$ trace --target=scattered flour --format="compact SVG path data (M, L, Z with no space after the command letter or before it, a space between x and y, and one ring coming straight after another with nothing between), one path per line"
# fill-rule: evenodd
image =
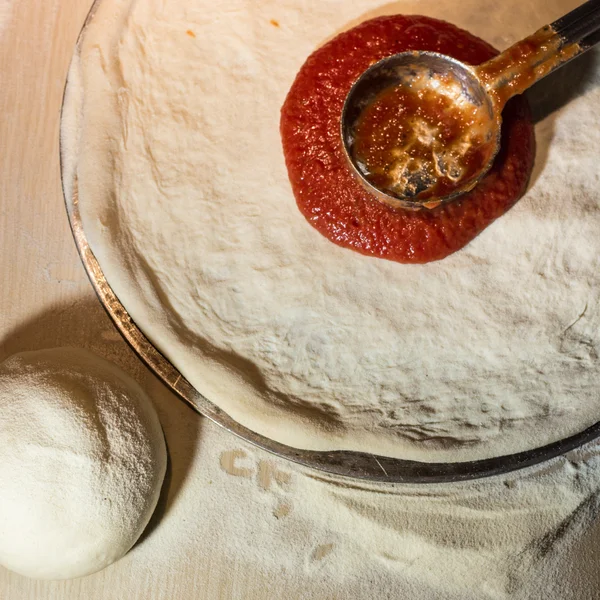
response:
M278 597L310 599L409 598L413 600L599 600L600 558L594 549L600 539L600 523L596 523L600 498L600 446L591 445L538 468L477 482L438 486L381 486L331 478L303 469L252 447L203 419L195 424L176 415L188 409L175 407L163 394L158 410L163 422L172 421L165 429L173 463L173 481L185 476L185 483L171 502L164 517L141 546L127 560L145 559L149 573L156 568L169 548L169 571L184 570L185 558L195 555L200 569L213 561L256 574L249 590L233 589L221 598L272 597L264 591L275 585ZM216 585L212 595L208 589L206 597L218 598ZM161 397L157 386L154 397Z

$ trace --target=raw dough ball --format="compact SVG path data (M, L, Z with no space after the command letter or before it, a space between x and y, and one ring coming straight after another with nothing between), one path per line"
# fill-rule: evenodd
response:
M61 348L17 354L0 364L0 534L0 564L29 577L55 579L79 577L101 570L127 553L143 531L155 509L166 470L166 445L157 415L144 390L118 367L83 349Z

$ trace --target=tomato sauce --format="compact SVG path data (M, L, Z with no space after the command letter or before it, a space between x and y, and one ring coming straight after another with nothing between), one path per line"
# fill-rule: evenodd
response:
M527 101L520 96L509 101L504 111L501 149L491 169L475 188L455 201L429 211L411 211L392 208L380 202L364 188L353 173L344 154L340 132L340 119L345 98L355 80L373 63L397 53L413 50L428 50L448 55L468 64L480 64L497 55L497 51L482 40L450 24L426 17L398 15L373 19L341 34L312 54L301 68L282 107L281 124L282 143L291 185L299 208L312 226L333 242L364 254L406 263L423 263L441 259L463 247L514 204L525 190L533 164L535 146L532 122Z

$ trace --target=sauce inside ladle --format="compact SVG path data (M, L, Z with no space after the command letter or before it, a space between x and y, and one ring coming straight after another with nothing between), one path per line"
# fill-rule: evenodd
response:
M351 166L364 185L381 201L395 208L432 209L472 189L491 167L500 145L501 112L510 97L522 93L537 81L600 41L600 0L590 0L567 15L512 46L496 57L479 66L471 66L446 56L432 52L406 52L383 59L366 70L353 85L346 99L342 115L341 132L345 151Z

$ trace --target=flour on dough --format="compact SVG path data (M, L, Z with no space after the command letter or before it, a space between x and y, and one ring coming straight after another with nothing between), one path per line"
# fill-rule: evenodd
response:
M571 3L555 0L537 8L482 0L381 4L376 0L252 1L103 0L87 29L69 75L62 134L67 194L77 176L83 225L92 248L112 288L140 328L198 390L248 428L289 445L319 450L350 449L418 460L470 460L530 449L578 432L600 419L598 358L600 314L600 189L597 164L600 135L598 69L587 69L576 98L537 127L547 144L537 158L536 174L526 197L462 251L440 262L422 266L391 263L337 247L318 234L297 210L287 178L279 135L279 111L293 78L308 55L333 35L365 19L385 13L420 13L449 20L502 48L573 8Z

